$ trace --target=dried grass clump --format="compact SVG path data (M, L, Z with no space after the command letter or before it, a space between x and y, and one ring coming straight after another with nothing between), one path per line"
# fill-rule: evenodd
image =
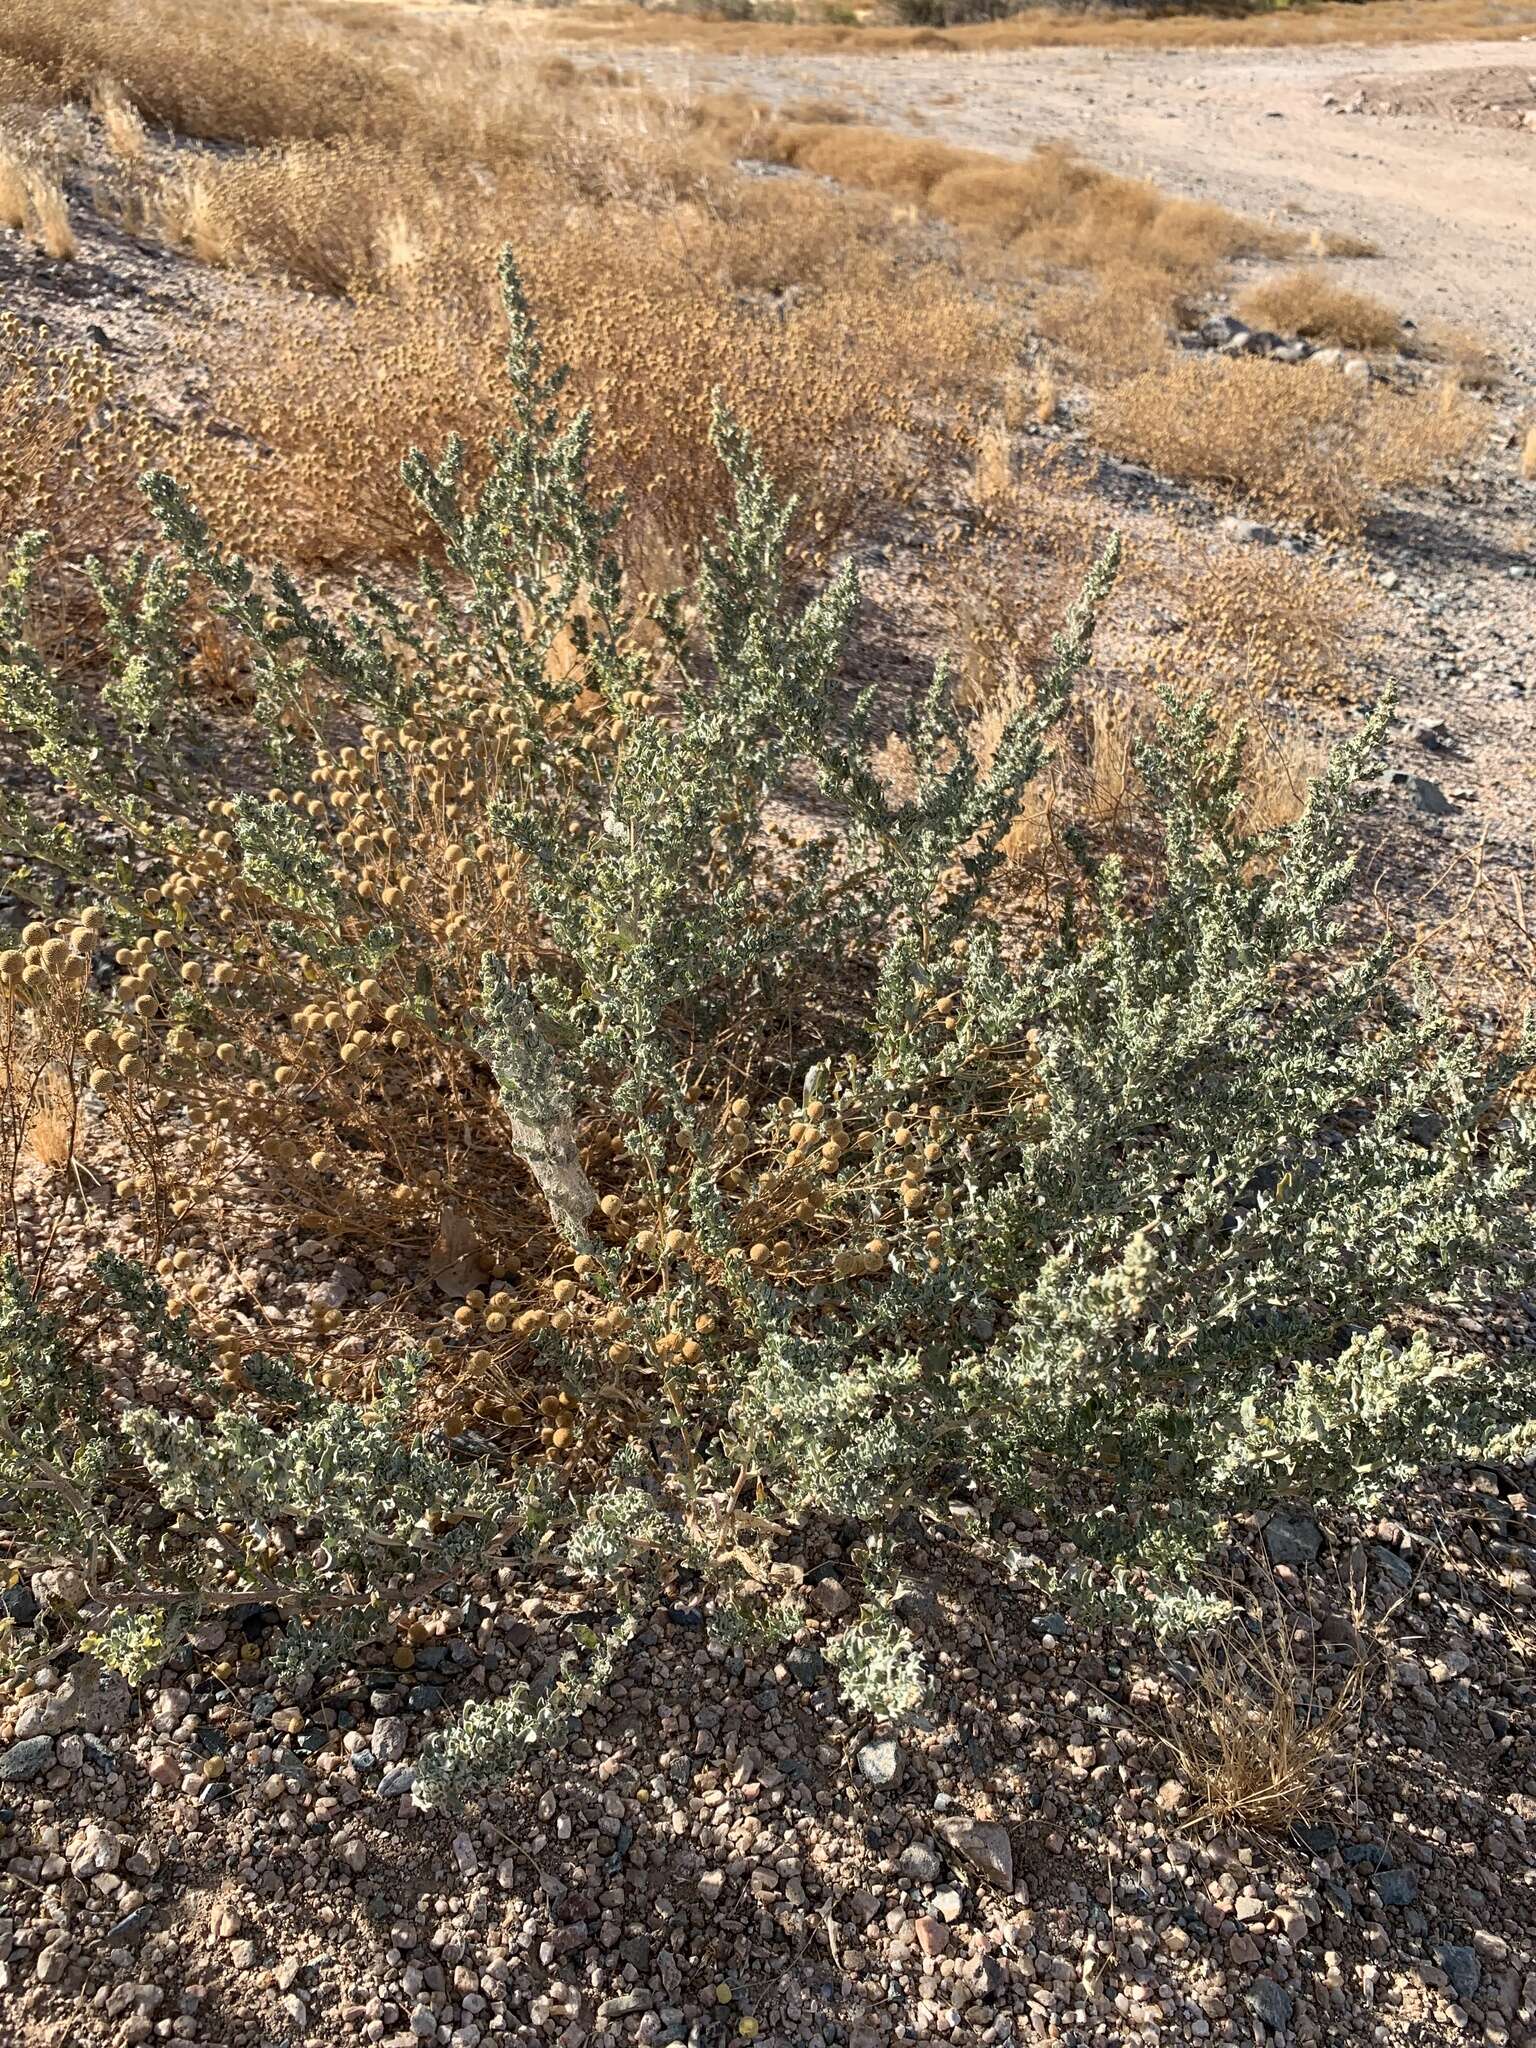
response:
M4 22L0 20L0 106L12 112L19 110L40 112L55 104L57 93L43 72L22 60L4 47Z
M1251 287L1237 302L1237 313L1252 325L1358 350L1394 349L1402 339L1401 321L1393 309L1375 297L1342 287L1316 268L1300 267Z
M87 9L67 0L9 0L0 28L0 55L44 82L56 102L86 99L101 77L110 77L146 120L188 136L258 145L289 139L325 140L354 135L392 142L429 133L445 143L474 124L485 93L468 95L455 125L445 73L455 55L446 39L424 35L420 47L441 57L441 64L412 65L407 49L388 53L341 24L324 24L296 8L205 7L196 0L97 0ZM473 61L462 49L455 57L461 78ZM501 54L499 44L482 59L481 72Z
M200 0L101 0L87 11L68 0L10 0L0 22L0 95L40 105L87 101L110 79L112 93L142 122L188 137L264 148L290 143L359 143L443 163L477 162L494 177L551 156L569 127L564 102L575 92L623 96L623 75L612 65L577 66L561 56L530 57L525 36L489 19L466 26L449 18L372 9L336 13L328 18L282 0L260 7L205 7ZM615 131L607 154L622 162L625 139Z
M27 165L21 151L0 141L0 226L19 233L25 229L29 217L30 195Z
M135 479L162 452L160 430L116 388L110 372L95 353L42 340L20 316L0 314L0 549L33 527L49 530L62 557L77 558L89 552L104 553L145 533L148 524Z
M136 107L114 80L102 79L93 89L91 97L92 108L101 123L108 146L114 155L125 162L139 162L149 154L150 142L147 128Z
M874 505L905 496L937 448L962 444L1007 359L1006 337L993 314L951 273L930 264L923 270L837 234L819 194L807 212L729 222L702 212L676 218L671 235L657 239L650 216L625 207L592 207L527 229L521 252L578 395L597 406L593 462L602 485L626 488L658 547L682 549L721 502L721 475L707 444L711 389L728 363L733 402L779 476L809 500L811 542L829 542ZM462 247L448 264L432 252L399 276L393 296L373 295L358 304L289 307L259 356L237 335L211 355L222 410L268 452L259 458L224 440L189 449L178 466L243 546L309 561L413 556L428 539L415 508L398 492L398 461L409 446L441 447L452 433L483 443L503 407L495 318L484 283L461 270Z
M436 189L420 165L402 164L380 148L351 144L299 143L265 149L243 159L205 160L179 172L160 189L153 211L165 237L204 262L278 272L289 280L343 293L368 286L389 246L384 230L405 203L418 215Z
M67 1065L60 1063L43 1068L28 1091L26 1105L27 1115L23 1137L25 1153L47 1171L60 1172L69 1166L75 1157L80 1105L74 1078Z
M746 182L731 170L714 124L641 94L592 91L577 122L551 123L547 106L529 104L517 147L490 166L470 146L477 128L474 105L467 103L462 148L451 157L429 134L386 142L352 137L275 142L243 156L200 157L165 178L144 207L150 228L205 261L269 273L331 292L394 291L430 257L437 272L460 278L483 275L485 251L564 208L621 205L671 217L697 206L715 216L743 210L731 188Z
M1168 664L1176 673L1236 673L1251 700L1337 700L1356 693L1350 675L1350 648L1358 620L1354 588L1330 563L1297 556L1281 548L1246 545L1226 548L1173 572L1172 594L1182 613L1181 632Z
M1126 264L1196 287L1214 275L1217 265L1238 254L1277 254L1295 246L1295 238L1208 204L1170 198L1149 183L1109 174L1060 144L1045 145L1018 162L924 138L899 135L863 124L772 122L751 133L745 145L765 158L922 205L956 227L1003 243L1032 265L1053 264L1095 272Z
M1033 308L1032 323L1038 333L1055 347L1087 385L1098 386L1143 373L1167 359L1172 333L1178 321L1178 302L1165 275L1118 264L1091 283L1063 285L1044 293Z
M1468 328L1437 323L1431 327L1427 337L1430 351L1437 360L1445 364L1449 376L1463 389L1488 392L1498 389L1503 380L1503 370L1486 337Z
M1468 454L1485 428L1474 405L1460 398L1448 407L1432 393L1375 390L1326 369L1249 360L1172 355L1167 362L1101 394L1092 414L1096 435L1110 450L1173 478L1231 488L1275 510L1326 530L1348 532L1358 528L1375 491L1422 483Z
M1055 733L1051 754L1003 843L1010 900L1018 914L1032 914L1081 892L1081 846L1124 862L1133 890L1149 885L1158 859L1147 792L1136 753L1156 727L1160 692L1206 698L1224 735L1245 734L1241 813L1246 830L1265 831L1293 821L1323 760L1317 749L1265 703L1284 664L1285 609L1275 600L1243 631L1235 590L1228 606L1211 590L1186 603L1177 636L1149 656L1136 641L1106 659L1106 677L1076 698ZM1008 537L1032 562L1027 588L984 553L953 563L952 578L963 592L950 606L945 633L960 659L957 694L979 762L988 765L1012 714L1035 703L1039 680L1050 668L1053 610L1075 581L1092 542L1091 509L1067 486L1051 494L1026 468L1010 483ZM1341 638L1347 614L1340 589L1318 592L1317 643ZM886 747L881 769L897 794L909 798L916 790L900 741Z
M1470 458L1487 439L1490 418L1485 407L1462 391L1454 378L1445 378L1436 388L1402 392L1388 388L1373 392L1369 415L1369 428L1362 451L1369 483L1381 490L1415 487L1448 474Z
M40 169L32 172L27 180L31 233L44 254L54 261L73 261L79 256L79 245L72 226L68 202L61 183L56 176Z
M1012 495L1014 483L1011 439L1006 419L995 414L983 422L975 444L973 471L973 494L978 505L986 508L1005 504Z
M1138 763L1138 749L1155 731L1157 708L1154 684L1187 689L1206 685L1223 733L1245 735L1245 761L1241 810L1244 829L1262 833L1291 824L1302 807L1310 780L1322 765L1319 752L1257 707L1254 690L1227 665L1206 667L1197 648L1186 646L1177 660L1150 666L1134 688L1110 685L1087 692L1071 708L1059 728L1051 758L1002 844L1008 881L1019 903L1046 908L1078 893L1081 847L1121 860L1136 888L1147 884L1156 858L1146 787ZM976 706L971 731L980 759L988 761L1011 712L1030 698L1030 682L1018 676L993 686Z
M1316 1809L1330 1784L1358 1749L1371 1667L1362 1657L1336 1676L1319 1668L1312 1630L1291 1629L1274 1616L1237 1619L1220 1640L1195 1641L1188 1656L1195 1675L1167 1741L1177 1763L1178 1774L1197 1800L1192 1824L1209 1827L1237 1826L1282 1833ZM1356 1609L1356 1636L1364 1618Z
M51 260L73 260L80 251L71 224L67 196L46 151L36 136L24 132L10 136L0 133L0 227L25 233Z

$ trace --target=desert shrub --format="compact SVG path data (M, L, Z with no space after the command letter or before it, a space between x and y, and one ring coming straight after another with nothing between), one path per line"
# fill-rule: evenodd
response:
M1275 510L1325 529L1348 532L1358 527L1376 491L1423 482L1465 458L1485 429L1472 402L1453 394L1449 403L1431 392L1377 390L1322 368L1180 355L1101 394L1092 409L1095 434L1110 450L1174 477L1230 487Z
M1151 370L1167 360L1178 302L1164 273L1118 269L1092 283L1057 286L1042 294L1033 311L1033 326L1092 388Z
M64 1373L46 1218L11 1185L12 1233L34 1277L9 1282L0 1491L32 1559L81 1551L80 1529L110 1499L112 1584L157 1588L181 1544L214 1530L219 1599L265 1583L226 1489L255 1489L290 1611L378 1625L375 1544L390 1545L391 1573L432 1570L440 1553L417 1534L427 1499L448 1512L455 1563L493 1521L569 1530L568 1558L628 1610L624 1588L685 1561L756 1596L729 1609L759 1639L795 1616L765 1611L766 1530L826 1513L878 1530L940 1486L1045 1508L1114 1583L1188 1613L1185 1579L1235 1507L1286 1492L1348 1501L1437 1456L1532 1441L1529 1385L1456 1328L1529 1257L1532 1113L1506 1094L1517 1069L1393 994L1385 960L1341 951L1348 829L1384 711L1333 760L1284 834L1242 830L1239 747L1216 748L1207 707L1173 699L1137 762L1162 834L1159 881L1133 901L1110 859L1047 944L1011 951L990 884L1090 649L1117 552L1097 565L1034 691L977 752L943 669L908 726L912 789L892 798L875 772L865 704L846 717L837 685L858 591L851 569L802 597L786 581L789 514L730 418L715 423L735 510L704 548L692 601L636 618L607 510L586 489L587 420L566 419L510 266L512 416L476 489L460 448L407 474L444 547L415 607L368 587L345 617L315 609L283 573L261 588L163 477L150 487L172 551L102 588L115 648L110 726L24 637L30 543L11 580L0 642L0 713L48 776L113 824L124 859L105 873L25 813L8 821L14 853L101 901L41 918L0 961L6 1030L68 1067L102 1162L126 1157L120 1202L178 1291L165 1305L116 1268L106 1275L182 1408L200 1310L189 1286L210 1150L222 1151L220 1244L302 1203L340 1233L387 1228L392 1252L459 1302L426 1343L414 1418L477 1424L490 1451L555 1465L497 1494L437 1442L405 1443L405 1396L341 1397L367 1365L339 1347L303 1386L215 1332L212 1408L71 1423L26 1432ZM247 642L280 778L264 796L230 787L184 685L180 609L195 584ZM924 1690L918 1661L875 1586L839 1662L861 1712L908 1712ZM560 1731L522 1694L445 1737L427 1773L445 1799ZM81 1513L52 1476L66 1457L91 1483ZM103 1319L87 1303L69 1326L83 1345ZM374 1462L385 1512L359 1517ZM68 1400L88 1400L70 1338Z
M526 149L539 98L532 74L500 40L486 37L471 54L428 28L412 48L398 39L389 48L341 23L323 23L307 10L279 6L254 12L202 6L198 0L104 0L85 11L66 0L10 0L0 27L0 58L31 99L84 100L108 77L141 118L183 135L259 146L290 141L327 142L345 137L389 145L403 142L455 157L477 151L487 161L515 160Z
M78 246L71 226L68 201L57 172L35 136L19 133L13 139L0 132L0 226L25 232L44 254L55 261L71 260L78 255Z
M580 396L594 405L592 464L600 485L626 488L650 531L672 551L686 552L723 501L722 474L709 446L710 393L721 363L731 363L735 406L777 472L812 504L821 539L832 540L876 505L905 497L925 462L955 439L1009 357L1008 329L949 269L863 235L857 217L831 218L820 195L803 194L779 213L675 218L665 236L625 205L529 224L525 269L552 314L547 326ZM199 498L221 530L255 552L308 562L389 557L411 560L433 539L430 521L398 491L398 464L410 445L440 446L452 433L483 449L501 407L492 297L460 253L447 265L429 248L391 296L373 294L360 303L286 303L271 346L253 351L248 334L209 351L221 407L262 449L211 440L181 457Z
M10 545L29 529L46 525L63 554L77 556L150 532L136 479L165 439L144 409L129 401L100 353L42 337L18 315L0 314L0 543Z
M201 260L277 271L291 280L342 293L371 284L384 257L386 226L400 217L403 201L418 215L423 191L436 192L427 171L373 147L332 143L292 143L229 159L209 158L173 175L161 189L155 209L163 233Z
M1503 372L1499 358L1487 336L1469 328L1443 323L1432 323L1425 339L1428 352L1446 366L1447 374L1461 389L1485 392L1497 391L1503 382Z
M1239 544L1181 563L1170 579L1183 624L1174 660L1198 663L1203 673L1221 669L1244 676L1252 697L1279 702L1346 699L1359 688L1349 656L1358 626L1358 597L1331 572L1331 564L1278 548Z
M274 1654L274 1674L298 1684L385 1630L392 1607L450 1582L490 1551L516 1498L491 1474L409 1429L414 1368L408 1359L385 1371L367 1403L340 1401L280 1361L251 1356L239 1377L221 1375L184 1311L172 1311L160 1286L131 1262L104 1253L66 1315L40 1305L12 1259L0 1268L0 1495L6 1506L6 1559L12 1569L61 1571L80 1649L136 1680L159 1667L201 1615L262 1600L291 1624ZM81 1360L79 1318L87 1313L100 1331L123 1331L133 1348L144 1397L120 1407L106 1393L100 1353Z
M1448 475L1487 442L1490 424L1487 408L1461 390L1454 378L1446 378L1436 387L1405 391L1384 388L1374 392L1363 456L1369 482L1383 490L1415 486Z
M927 138L901 135L855 122L771 122L752 130L746 142L755 154L923 205L953 225L1006 244L1032 265L1048 263L1089 271L1130 267L1161 275L1187 290L1209 282L1220 262L1238 254L1277 253L1295 245L1293 238L1210 204L1174 199L1149 183L1110 174L1060 144L1041 145L1023 160L1011 160Z
M1253 325L1356 349L1392 349L1402 340L1401 322L1392 308L1373 296L1343 287L1319 270L1303 266L1250 287L1238 300L1237 312Z

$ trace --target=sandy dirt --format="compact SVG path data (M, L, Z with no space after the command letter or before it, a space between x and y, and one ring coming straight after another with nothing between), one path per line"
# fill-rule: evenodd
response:
M1370 288L1426 319L1480 327L1536 368L1536 269L1530 224L1536 219L1536 129L1472 126L1456 115L1453 80L1462 72L1536 73L1536 39L1525 43L1443 43L1423 48L1178 51L1054 50L910 57L718 57L655 49L621 53L626 66L658 82L742 88L769 102L815 95L841 102L883 125L914 128L1000 154L1023 154L1040 141L1066 140L1113 169L1148 176L1166 188L1288 223L1349 231L1379 245L1382 257L1368 267ZM1394 116L1342 111L1368 80L1372 104L1391 98L1390 86L1402 85L1405 101L1420 76L1434 81L1429 110Z

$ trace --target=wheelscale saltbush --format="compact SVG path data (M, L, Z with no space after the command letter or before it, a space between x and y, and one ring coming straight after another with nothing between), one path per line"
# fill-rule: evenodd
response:
M68 1146L114 1164L122 1235L159 1266L170 1300L117 1261L101 1277L137 1333L143 1391L86 1370L99 1309L71 1299L10 1188L15 1249L0 1337L0 1499L17 1563L78 1563L96 1651L143 1668L214 1602L270 1601L314 1655L345 1656L421 1585L477 1568L517 1535L554 1545L616 1605L615 1637L543 1703L521 1692L475 1710L431 1752L423 1787L449 1800L542 1741L614 1653L645 1586L686 1564L714 1587L726 1633L763 1643L804 1621L770 1568L793 1526L822 1515L881 1532L957 1491L1043 1511L1075 1539L1083 1599L1141 1600L1178 1622L1201 1612L1193 1578L1230 1514L1283 1493L1348 1503L1437 1458L1536 1444L1528 1376L1442 1333L1505 1287L1530 1250L1531 1109L1510 1088L1531 1050L1492 1063L1445 1018L1397 993L1387 955L1344 946L1349 826L1385 709L1336 755L1292 827L1257 839L1240 830L1241 743L1219 748L1204 705L1170 699L1141 765L1164 845L1156 884L1137 890L1106 860L1046 943L1011 934L988 893L1003 846L1089 651L1117 551L1097 567L1029 701L979 755L942 667L909 726L914 793L897 801L873 769L868 696L845 710L838 677L859 594L850 568L803 602L786 585L786 506L726 413L715 430L736 503L690 594L639 607L613 544L620 516L586 490L586 416L565 419L511 260L504 265L512 417L473 493L459 448L405 469L443 544L415 599L367 584L344 618L222 551L167 477L147 484L173 553L101 577L118 665L101 712L26 643L27 543L0 622L0 717L118 846L104 868L84 832L8 817L12 849L49 912L0 963L12 1071L61 1073L74 1109ZM225 1233L320 1232L394 1283L403 1318L433 1321L406 1383L334 1307L318 1311L307 1370L274 1368L187 1280L211 1209ZM244 639L273 764L264 790L221 768L192 690L178 610L197 600ZM925 1689L877 1544L864 1609L836 1656L859 1712L911 1713Z

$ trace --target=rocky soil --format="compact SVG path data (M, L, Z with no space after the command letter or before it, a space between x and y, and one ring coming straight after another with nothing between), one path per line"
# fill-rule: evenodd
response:
M565 1755L533 1758L525 1778L466 1815L440 1822L414 1810L412 1759L424 1734L461 1701L550 1673L579 1616L575 1590L508 1569L419 1617L379 1662L297 1702L262 1687L269 1614L237 1611L138 1697L49 1669L0 1729L0 1986L15 2040L28 2043L399 2044L765 2043L873 2048L910 2041L1526 2043L1536 2038L1536 1797L1532 1791L1533 1506L1522 1475L1462 1472L1358 1528L1283 1516L1232 1545L1310 1699L1324 1702L1362 1658L1368 1670L1364 1722L1316 1807L1279 1836L1198 1819L1181 1745L1210 1714L1211 1682L1122 1632L1083 1631L1030 1599L1031 1576L1057 1549L1033 1525L996 1525L957 1502L949 1530L904 1546L905 1610L922 1637L940 1687L932 1716L898 1738L847 1720L822 1658L822 1634L857 1598L858 1570L833 1530L779 1568L806 1581L817 1620L780 1662L717 1644L686 1583L670 1588ZM6 1596L17 1624L44 1630L56 1587Z
M1340 112L1402 118L1415 123L1440 122L1536 131L1536 63L1464 67L1419 73L1406 77L1370 75L1353 80L1347 96L1331 95Z

